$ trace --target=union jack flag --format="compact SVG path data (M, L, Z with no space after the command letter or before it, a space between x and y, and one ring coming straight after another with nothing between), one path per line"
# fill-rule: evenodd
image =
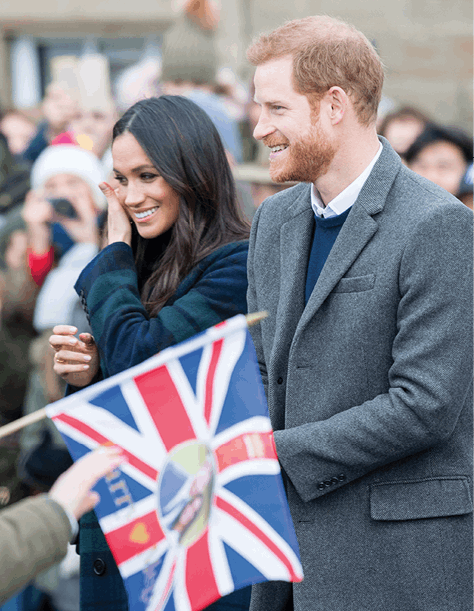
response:
M204 608L220 597L247 585L267 580L301 581L303 577L297 543L285 495L272 438L272 431L254 349L244 316L236 316L183 343L165 350L139 365L50 405L47 412L63 436L74 461L100 445L113 444L122 447L129 461L95 486L102 498L95 511L124 581L132 611L192 611Z

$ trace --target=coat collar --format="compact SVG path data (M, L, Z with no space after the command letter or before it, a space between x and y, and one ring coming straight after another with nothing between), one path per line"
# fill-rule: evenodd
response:
M331 251L306 307L304 303L304 292L309 254L312 236L312 222L313 214L310 201L310 184L302 191L288 211L290 218L281 226L280 237L281 291L277 317L277 333L291 337L299 335L306 325L314 316L324 301L355 260L377 230L377 220L373 217L383 210L388 194L401 167L401 160L384 137L380 139L384 147L380 156L351 210ZM282 345L288 344L284 341L276 342Z

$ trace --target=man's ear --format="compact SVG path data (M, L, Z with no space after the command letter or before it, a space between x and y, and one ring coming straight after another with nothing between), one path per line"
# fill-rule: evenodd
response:
M325 96L330 120L333 125L337 125L343 118L347 110L349 103L349 98L345 91L340 86L332 86L327 92Z

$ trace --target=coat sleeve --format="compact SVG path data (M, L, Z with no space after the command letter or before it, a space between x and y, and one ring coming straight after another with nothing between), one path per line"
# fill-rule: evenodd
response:
M155 317L150 318L142 304L138 290L137 275L131 248L122 242L109 245L84 269L75 286L88 315L93 334L101 355L101 366L104 377L109 377L142 362L165 348L183 341L228 318L247 311L246 299L247 281L246 267L248 243L242 242L226 245L199 263L181 283L174 298Z
M28 498L0 512L0 606L25 585L40 572L58 562L65 556L71 535L71 527L68 517L59 504L44 495L38 497Z
M309 501L367 474L372 470L431 448L449 442L463 409L472 409L467 403L472 384L472 311L473 283L472 258L472 214L465 208L448 202L444 205L428 210L421 221L407 233L398 279L399 299L397 306L396 333L392 348L392 363L388 373L389 391L326 419L275 432L275 439L279 460L302 499ZM325 488L321 480L337 478L340 474L341 483Z

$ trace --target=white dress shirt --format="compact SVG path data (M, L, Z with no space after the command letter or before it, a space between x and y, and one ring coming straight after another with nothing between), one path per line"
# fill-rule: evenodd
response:
M312 184L311 193L311 204L314 212L318 217L329 218L337 216L343 213L354 204L361 190L372 170L382 151L382 144L379 144L379 149L371 162L361 174L325 207L320 196L314 184Z

